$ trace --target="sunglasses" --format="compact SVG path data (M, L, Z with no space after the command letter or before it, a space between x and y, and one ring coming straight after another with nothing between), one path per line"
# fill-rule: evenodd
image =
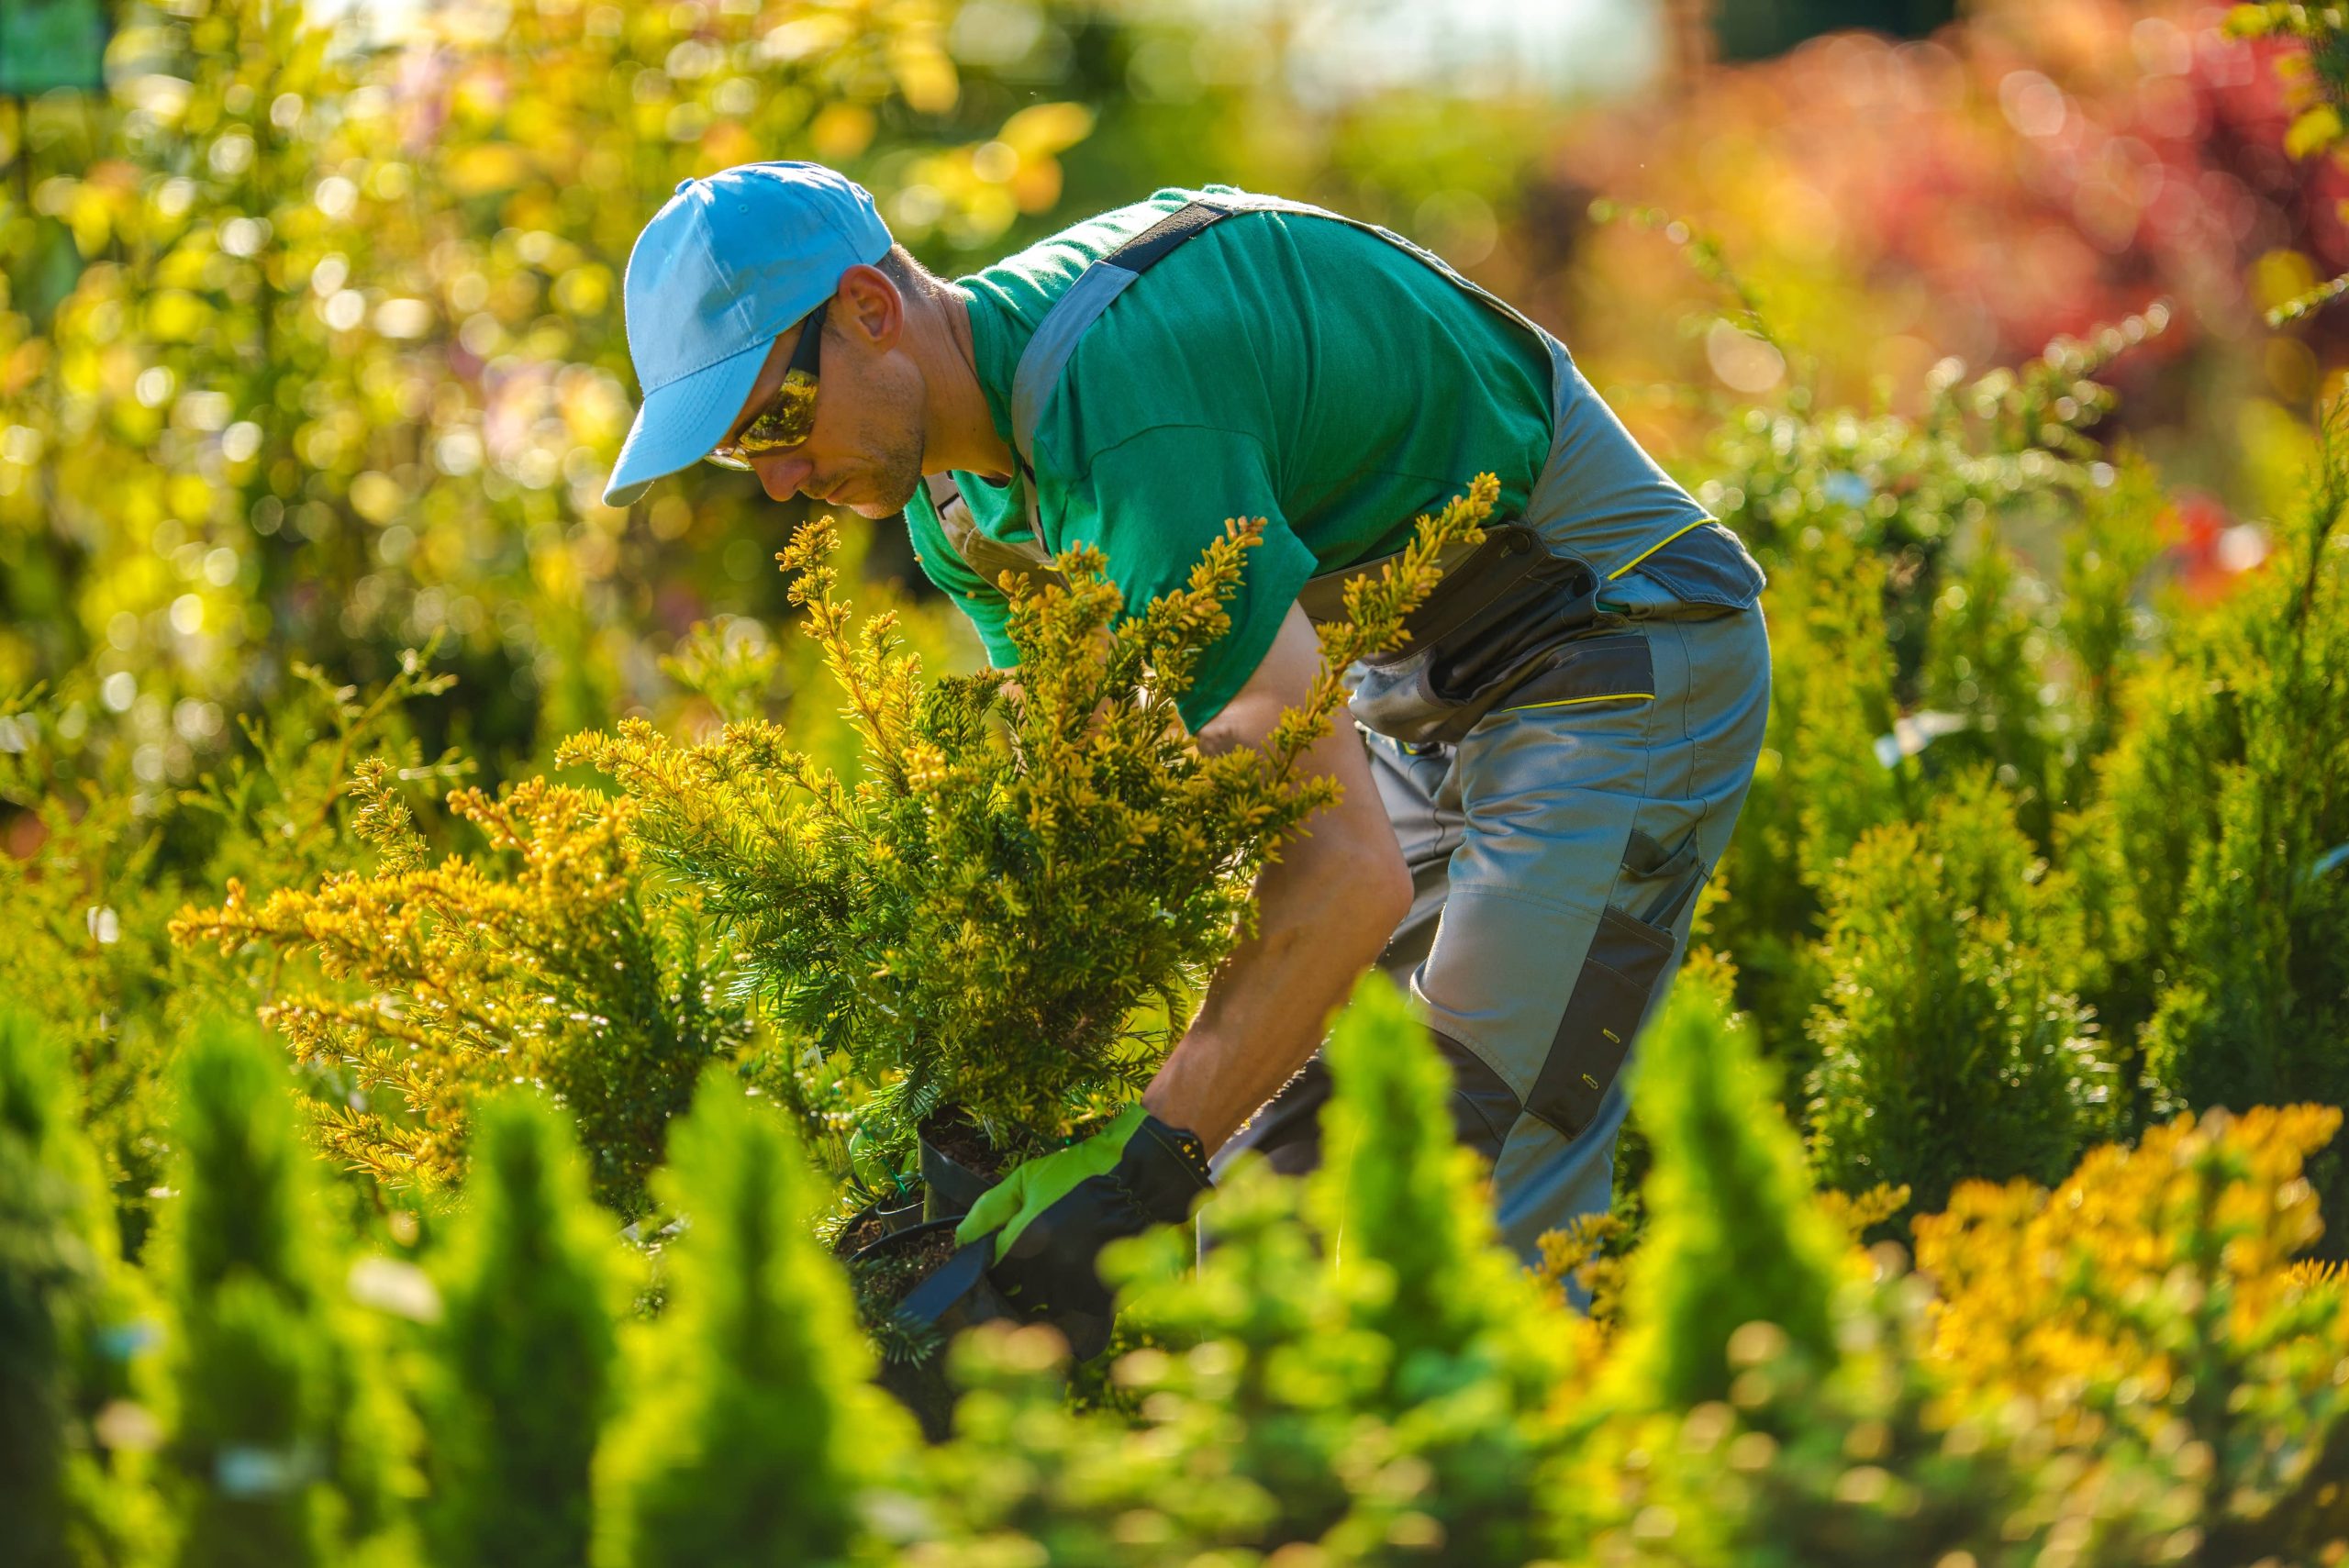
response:
M716 447L706 456L708 462L732 470L748 471L753 456L797 446L807 440L813 428L825 306L820 306L805 320L783 380L769 401L733 440Z

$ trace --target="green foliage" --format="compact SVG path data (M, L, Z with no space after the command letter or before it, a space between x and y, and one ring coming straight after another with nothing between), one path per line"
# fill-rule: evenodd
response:
M89 1132L113 1187L128 1252L136 1256L170 1151L162 1128L166 1082L180 1015L207 1006L235 1006L250 974L239 966L189 962L173 951L168 925L193 884L211 888L240 876L264 888L314 878L350 860L362 757L430 793L471 766L450 755L429 761L412 732L412 708L448 685L412 653L390 681L364 695L306 666L267 714L241 726L250 749L186 790L158 789L117 770L63 791L75 768L63 735L73 706L50 696L0 706L0 807L23 806L34 846L23 857L0 852L0 900L10 940L0 943L0 990L33 1010L72 1048Z
M669 1298L661 1318L640 1334L626 1415L597 1457L596 1561L602 1568L829 1563L843 1558L859 1535L860 1493L884 1479L909 1440L907 1419L869 1383L871 1355L857 1329L845 1279L809 1233L822 1202L787 1123L720 1072L709 1073L674 1135L664 1197L686 1219L686 1234L669 1252Z
M1798 1138L1779 1118L1747 1029L1722 1015L1720 998L1694 984L1676 988L1643 1037L1633 1092L1653 1150L1646 1229L1625 1288L1625 1310L1632 1328L1620 1339L1609 1373L1615 1402L1630 1409L1685 1408L1727 1396L1734 1371L1729 1359L1733 1338L1749 1322L1769 1323L1800 1363L1824 1370L1836 1361L1831 1307L1840 1273L1842 1244L1829 1220L1811 1204Z
M0 1010L0 1518L7 1518L14 1561L28 1568L61 1568L79 1562L91 1536L105 1530L103 1473L94 1460L88 1420L94 1413L95 1335L103 1320L115 1233L94 1158L83 1139L74 1108L70 1066L61 1048L14 1007Z
M2074 702L2070 763L2083 771L2105 755L2122 728L2120 697L2124 683L2142 662L2150 616L2137 602L2138 589L2162 551L2158 520L2165 501L2156 474L2140 453L2124 447L2117 453L2113 483L2083 491L2078 516L2065 536L2063 573L2057 610L2059 639L2071 662L2067 684Z
M1426 1468L1430 1483L1410 1507L1435 1521L1442 1541L1441 1561L1468 1563L1520 1560L1533 1548L1523 1481L1536 1455L1553 1440L1551 1398L1577 1372L1562 1298L1537 1284L1497 1240L1486 1172L1456 1140L1449 1104L1452 1074L1401 995L1375 970L1360 985L1324 1048L1335 1092L1323 1118L1324 1164L1316 1177L1315 1214L1355 1333L1384 1346L1385 1371L1379 1394L1361 1402L1395 1423L1394 1450Z
M423 1523L436 1568L578 1568L590 1555L589 1485L594 1447L614 1406L618 1257L610 1217L592 1206L575 1143L559 1114L534 1095L509 1094L492 1098L480 1112L466 1209L456 1220L435 1268L443 1316L432 1333L432 1354L420 1403L430 1436L431 1497Z
M1811 1159L1823 1183L1855 1193L1880 1182L1909 1184L1923 1206L1938 1208L1955 1182L1968 1175L2057 1177L2112 1120L2116 1075L2101 1052L2090 1013L2062 988L2060 959L2049 950L2066 936L2052 906L2060 896L2016 822L2012 796L1982 773L1934 799L1921 825L1890 824L1865 837L1830 877L1830 922L1821 951L1831 978L1810 1024L1820 1060L1809 1079Z
M2186 1105L2260 1103L2305 1098L2335 1104L2349 1096L2349 1075L2332 1044L2349 1026L2349 977L2340 944L2349 933L2349 879L2341 875L2339 846L2349 841L2349 715L2340 698L2349 671L2349 539L2340 526L2349 501L2349 407L2335 407L2325 423L2322 462L2300 514L2283 530L2266 578L2221 611L2206 635L2186 640L2180 662L2217 691L2220 725L2168 738L2199 763L2210 830L2186 845L2183 897L2165 943L2174 985L2149 1028L2148 1067L2168 1093Z
M2307 1099L2340 1104L2349 1091L2337 1042L2349 1025L2343 941L2349 939L2349 887L2337 847L2349 841L2349 717L2338 697L2349 658L2349 560L2339 522L2349 499L2349 412L2335 405L2321 422L2319 462L2299 511L2280 530L2266 571L2230 599L2185 622L2127 683L2119 705L2126 721L2100 768L2101 797L2072 826L2067 858L2077 866L2097 1001L2117 1026L2132 1031L2155 1110ZM2337 1155L2320 1158L2315 1177L2334 1202L2349 1195Z
M962 1107L1008 1156L1046 1147L1145 1084L1164 1048L1163 1022L1248 928L1252 874L1336 787L1302 771L1302 757L1343 702L1342 671L1356 658L1398 642L1403 618L1433 585L1440 549L1475 535L1497 492L1488 476L1423 526L1407 556L1349 597L1350 620L1324 635L1324 670L1303 706L1284 715L1262 746L1207 753L1185 734L1174 712L1203 651L1230 626L1222 603L1235 589L1257 526L1234 523L1178 590L1128 616L1097 550L1074 550L1059 562L1064 584L1006 573L1010 633L1022 653L1016 693L997 673L926 682L886 611L852 629L849 607L835 599L829 521L805 526L782 557L863 747L863 778L852 784L789 748L779 726L738 723L702 746L679 746L640 721L567 743L562 758L612 773L633 809L633 841L693 887L790 1035L875 1094L859 1112L867 1140L902 1160L913 1128L941 1104Z
M1488 1171L1457 1141L1448 1104L1452 1074L1403 997L1384 975L1373 971L1359 985L1323 1048L1335 1091L1323 1118L1324 1162L1315 1178L1315 1214L1360 1326L1392 1347L1386 1395L1397 1407L1417 1405L1492 1374L1520 1379L1528 1395L1553 1382L1563 1370L1554 1347L1528 1340L1529 1329L1542 1320L1528 1277L1498 1243L1488 1197Z
M1056 1561L1186 1564L1209 1550L1270 1551L1287 1542L1312 1542L1333 1562L1377 1562L1398 1548L1419 1561L1465 1565L1524 1561L1536 1551L1533 1471L1559 1437L1586 1336L1557 1294L1539 1288L1495 1238L1480 1171L1450 1134L1444 1064L1390 982L1372 974L1336 1024L1327 1051L1336 1090L1323 1134L1331 1158L1306 1192L1247 1161L1226 1176L1202 1220L1212 1243L1195 1269L1189 1234L1169 1228L1112 1249L1104 1271L1125 1281L1120 1312L1137 1346L1112 1363L1114 1405L1140 1411L1147 1438L1127 1430L1117 1414L1070 1412L1061 1386L1065 1348L1030 1330L969 1337L955 1348L955 1371L974 1385L957 1410L957 1443L938 1457L935 1485L954 1503L956 1528L982 1542L1024 1538Z
M184 1568L275 1568L329 1562L389 1524L405 1426L384 1382L362 1366L368 1346L351 1313L337 1302L332 1247L319 1218L314 1168L297 1138L281 1057L250 1030L207 1020L197 1024L179 1071L177 1199L166 1216L161 1268L170 1315L157 1401L168 1413L162 1482L178 1539L173 1561Z

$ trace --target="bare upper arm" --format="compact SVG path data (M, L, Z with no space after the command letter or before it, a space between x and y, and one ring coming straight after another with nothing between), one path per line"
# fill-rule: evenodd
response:
M1303 609L1292 604L1264 656L1241 687L1201 729L1197 737L1202 749L1215 754L1241 745L1261 746L1283 710L1303 704L1321 666L1319 639Z
M1302 706L1321 667L1321 649L1311 622L1301 608L1292 603L1270 649L1241 688L1197 736L1201 748L1214 754L1241 745L1261 746L1285 709ZM1374 817L1389 843L1392 839L1359 734L1341 708L1330 733L1314 742L1304 758L1306 772L1333 775L1343 790L1340 803L1313 819L1319 828L1334 817L1368 823Z

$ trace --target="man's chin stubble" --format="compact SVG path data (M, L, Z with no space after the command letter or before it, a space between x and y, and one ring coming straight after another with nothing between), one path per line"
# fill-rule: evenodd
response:
M871 501L856 505L850 509L869 519L883 519L901 513L923 481L924 444L918 440L892 454L889 460L877 467L872 476L879 494Z

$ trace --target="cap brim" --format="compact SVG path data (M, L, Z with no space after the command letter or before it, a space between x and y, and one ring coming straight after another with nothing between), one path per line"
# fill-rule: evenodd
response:
M655 481L698 462L727 434L758 377L773 343L764 341L649 393L639 410L604 490L603 502L611 506L630 506Z

